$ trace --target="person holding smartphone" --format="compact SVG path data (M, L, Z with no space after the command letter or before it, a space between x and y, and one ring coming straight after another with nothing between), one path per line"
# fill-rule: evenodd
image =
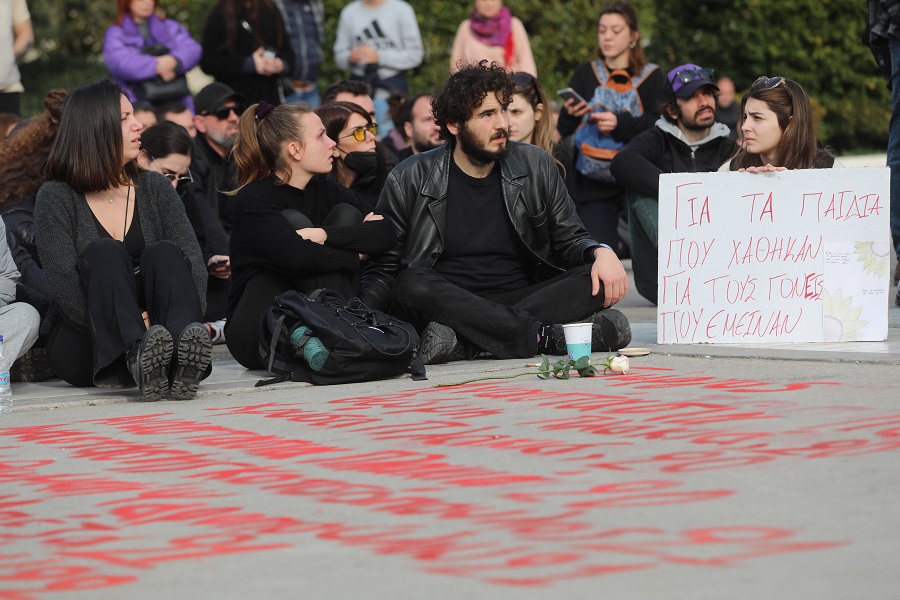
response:
M294 91L287 76L291 72L295 57L280 11L271 0L219 0L208 15L202 38L203 55L200 64L201 68L218 81L226 84L251 103L263 100L276 105L282 102L286 92L289 96Z
M643 111L639 117L627 112L600 110L594 112L584 99L590 100L600 83L595 69L603 69L610 78L614 71L623 70L631 77L636 77L648 64L641 47L637 13L633 5L623 0L616 0L605 5L601 10L598 25L598 60L585 62L577 67L569 81L569 88L581 97L569 96L560 112L557 128L563 139L573 135L587 114L599 130L617 140L627 142L637 135L651 128L659 117L659 106L663 100L665 77L658 68L649 73L636 88ZM570 193L578 205L578 213L587 228L597 241L608 244L624 256L627 240L621 240L618 233L620 216L624 214L624 190L619 184L599 182L573 170Z

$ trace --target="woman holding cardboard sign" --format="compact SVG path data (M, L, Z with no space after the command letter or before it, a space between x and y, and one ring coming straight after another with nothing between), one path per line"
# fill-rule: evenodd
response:
M832 168L835 162L833 155L816 141L810 100L803 88L795 81L781 77L762 76L757 79L742 99L741 114L738 124L740 135L740 148L731 160L721 167L720 171L759 172L790 169Z

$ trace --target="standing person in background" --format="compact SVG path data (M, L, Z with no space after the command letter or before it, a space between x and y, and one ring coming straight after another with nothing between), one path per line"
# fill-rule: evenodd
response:
M890 181L890 227L896 255L900 257L900 0L868 0L868 13L867 42L882 70L888 77L892 96L892 113L890 121L886 163L891 170ZM900 259L892 277L896 286L900 280ZM900 306L900 289L895 298L895 305Z
M117 85L104 81L74 90L65 101L59 127L47 161L48 182L39 189L35 213L38 249L54 301L61 313L48 342L48 359L54 373L72 385L121 387L136 383L143 400L157 400L170 393L176 399L192 399L211 362L211 345L208 330L201 324L206 292L206 272L195 236L179 198L169 181L160 174L140 170L137 164L142 126L133 115L131 103Z
M20 74L17 63L34 44L34 36L30 14L25 0L12 0L3 2L0 6L0 111L19 115L21 95L24 90L20 80Z
M153 96L152 88L176 81L200 62L201 46L191 37L186 28L173 19L162 19L156 15L158 0L117 0L117 16L113 25L108 28L104 37L103 50L104 61L114 81L121 87L132 104L141 101L157 106L178 99L191 108L191 99L185 79L180 90L172 90L167 97Z
M392 91L410 93L405 72L420 65L424 57L424 49L414 9L404 0L354 0L341 10L334 47L335 60L339 69L351 71L351 78L368 82L372 87L376 110L376 122L382 125L382 135L387 134L392 127L388 114L387 99Z
M568 99L560 112L557 129L563 137L573 135L584 120L586 126L595 126L600 132L618 141L627 142L638 134L651 128L659 116L659 106L662 102L665 79L658 67L645 59L641 46L637 14L633 6L625 1L618 0L608 3L601 9L598 27L598 60L583 63L576 68L568 85L587 101L591 100L597 88L603 85L599 78L603 75L609 81L615 71L624 71L636 87L643 113L637 115L621 111L606 111L594 109L585 102ZM578 213L588 230L596 240L624 252L619 240L618 227L620 214L624 212L624 189L616 183L594 180L575 169L570 191L578 206ZM575 148L576 155L581 151Z
M450 73L455 72L461 65L485 59L491 62L496 62L513 71L523 71L537 77L537 72L527 33L523 24L517 17L512 16L508 7L504 6L503 0L475 0L473 9L468 18L461 23L454 38L450 61Z
M318 85L320 66L324 58L323 46L325 38L324 22L325 18L323 0L274 0L285 21L285 27L293 49L295 60L293 71L288 74L293 92L285 95L285 103L304 101L314 108L321 103Z
M225 83L251 102L262 100L278 105L293 91L284 89L286 77L292 72L295 59L293 50L280 12L272 0L219 0L208 15L202 38L203 55L199 66L219 82Z

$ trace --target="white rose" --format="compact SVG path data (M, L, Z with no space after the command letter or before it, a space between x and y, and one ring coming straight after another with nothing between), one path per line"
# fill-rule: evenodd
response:
M629 368L629 361L628 357L624 356L614 356L609 361L608 371L614 373L620 373L624 374L628 372Z

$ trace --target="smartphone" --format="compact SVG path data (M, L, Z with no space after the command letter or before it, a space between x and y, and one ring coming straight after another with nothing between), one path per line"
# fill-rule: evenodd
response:
M209 264L208 264L207 268L209 272L215 270L224 265L229 261L225 260L220 260Z
M570 99L574 100L576 104L580 102L588 103L587 101L575 91L570 87L558 90L557 94L565 100L569 100Z

